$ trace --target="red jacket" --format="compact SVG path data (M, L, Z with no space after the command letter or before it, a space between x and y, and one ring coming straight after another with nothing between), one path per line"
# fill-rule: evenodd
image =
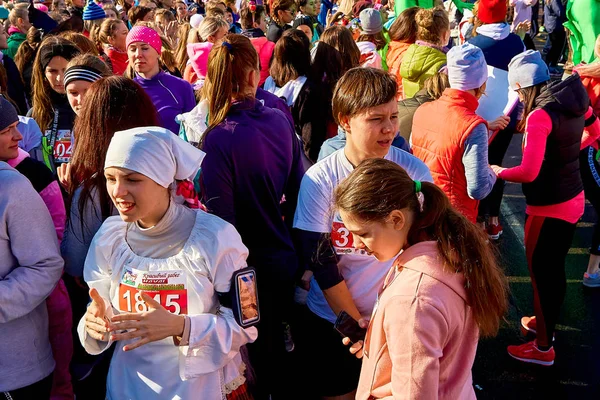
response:
M467 184L464 166L462 162L465 141L475 126L483 123L487 125L486 121L475 113L478 106L478 100L472 95L466 92L454 89L446 89L440 99L420 106L414 116L411 139L413 154L422 160L430 169L435 184L447 194L453 206L470 220L476 222L478 207L478 201L469 197L467 191Z

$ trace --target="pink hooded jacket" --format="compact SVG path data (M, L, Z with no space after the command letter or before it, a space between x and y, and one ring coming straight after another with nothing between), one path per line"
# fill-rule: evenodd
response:
M374 309L365 342L363 362L356 400L377 399L443 399L454 400L476 399L472 384L471 368L476 354L479 331L467 302L463 274L445 272L435 241L416 243L400 254L388 276Z
M189 58L190 63L194 71L199 79L205 79L206 75L207 75L208 61L209 54L213 46L213 43L207 42L200 43L192 43L187 45L187 51Z

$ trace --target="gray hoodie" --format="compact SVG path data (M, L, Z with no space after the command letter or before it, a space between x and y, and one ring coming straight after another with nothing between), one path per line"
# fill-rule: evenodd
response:
M62 273L63 261L60 255L55 229L47 208L27 178L3 162L0 162L0 393L28 386L48 376L54 369L55 363L53 358L48 335L48 318L45 300L55 287Z

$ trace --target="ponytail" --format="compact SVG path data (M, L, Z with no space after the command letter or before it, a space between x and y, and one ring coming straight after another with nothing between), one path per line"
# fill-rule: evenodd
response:
M468 302L482 336L494 336L498 331L501 318L507 310L507 281L497 262L496 255L489 244L488 239L482 230L453 208L443 191L432 183L426 182L416 184L402 168L393 162L382 159L371 159L363 161L335 190L335 207L368 222L384 222L391 212L395 210L407 209L415 215L407 237L407 247L423 241L435 241L447 273L461 273L464 277Z
M212 48L209 56L206 80L203 90L203 97L208 100L209 113L208 120L209 131L223 121L228 113L232 99L247 96L246 78L249 71L254 70L258 71L258 55L249 39L241 35L229 34L223 38L222 44L217 44Z

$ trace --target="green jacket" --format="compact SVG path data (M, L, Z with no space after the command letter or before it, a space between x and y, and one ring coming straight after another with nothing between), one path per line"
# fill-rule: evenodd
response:
M9 57L14 60L16 54L21 43L26 40L26 35L20 32L15 32L9 36L7 41L8 47L7 49L3 50L4 55Z
M595 58L594 50L596 39L600 33L600 0L569 0L567 5L566 12L568 21L563 24L571 32L570 39L573 51L573 62L575 66L582 62L591 63Z
M414 44L409 47L404 56L400 71L404 92L405 98L413 97L419 90L423 88L425 80L432 76L442 68L447 62L446 54L437 49L431 47Z
M436 4L436 0L395 0L395 15L399 16L401 12L408 8L416 6L423 8L433 8ZM467 3L463 1L459 0L452 0L456 7L462 12L465 8L471 10L473 9L474 5L473 3Z

